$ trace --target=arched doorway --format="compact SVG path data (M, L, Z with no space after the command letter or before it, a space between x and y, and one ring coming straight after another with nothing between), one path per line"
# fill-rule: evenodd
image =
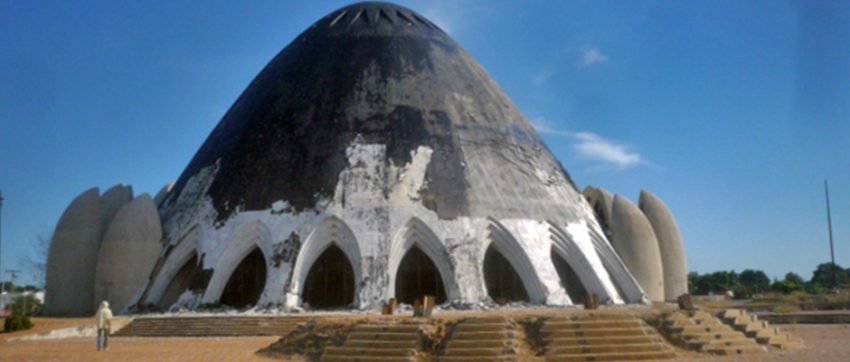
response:
M400 302L409 304L413 304L414 300L419 299L426 295L434 296L437 304L443 304L446 300L446 293L441 276L434 263L418 246L414 245L408 251L402 259L396 274L395 293L396 299Z
M353 269L346 254L335 244L331 244L316 260L308 272L303 289L302 301L312 308L318 309L346 308L354 302L355 282Z
M194 254L178 271L171 280L157 303L157 307L164 309L168 308L178 300L181 294L187 290L191 285L193 281L198 262L197 254Z
M255 305L259 299L265 286L266 280L266 263L263 255L259 248L255 248L252 252L245 257L231 275L222 293L219 303L225 305L238 308L243 308L251 305Z
M484 278L488 294L496 303L501 304L520 301L526 302L530 301L529 297L522 280L516 271L507 259L492 245L486 250L483 267Z
M581 281L578 275L569 264L553 247L551 250L551 258L560 280L568 295L574 304L578 304L581 300L582 296L587 295L587 291Z

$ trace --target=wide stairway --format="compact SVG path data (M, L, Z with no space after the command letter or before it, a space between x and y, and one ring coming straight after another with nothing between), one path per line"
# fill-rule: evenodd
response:
M469 318L459 321L450 336L446 346L437 358L438 361L516 361L515 350L517 341L514 328L505 317L487 317L485 318Z
M654 328L648 325L641 319L629 314L609 314L587 313L549 319L544 322L540 335L544 345L543 356L546 361L616 361L661 360L674 357L675 353L664 341Z
M759 345L752 339L718 320L709 313L702 311L692 311L686 312L679 311L666 314L663 318L662 328L670 338L694 350L719 355L733 355L765 352L765 348Z
M285 336L294 330L298 324L307 321L311 318L300 316L276 316L272 317L252 316L205 316L203 317L140 317L136 318L123 328L114 333L114 336L125 337L215 337L238 336Z
M338 347L334 346L326 347L322 355L321 361L379 361L384 362L407 361L414 361L421 348L421 336L419 323L408 323L390 324L378 322L358 324L347 338L344 344Z
M782 350L788 350L798 348L802 346L802 341L782 332L779 328L771 327L768 322L759 320L757 316L748 314L746 311L738 309L728 309L720 314L721 320L735 329L745 334L747 337L755 339L760 344L770 346Z

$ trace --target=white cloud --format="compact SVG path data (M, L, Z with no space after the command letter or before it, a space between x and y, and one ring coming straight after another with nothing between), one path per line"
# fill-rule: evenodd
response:
M582 52L581 59L581 66L588 66L599 63L604 63L608 61L608 56L602 53L596 48L587 48Z
M579 158L598 162L605 166L613 166L615 169L620 170L648 163L639 153L632 150L629 146L614 140L608 139L591 132L573 132L556 128L552 122L542 117L538 117L531 120L530 122L535 129L541 133L567 137L575 141L571 146Z
M594 133L588 132L579 132L572 135L578 142L572 146L581 158L598 161L615 166L619 169L623 169L639 165L645 163L641 155L630 150L628 146L615 141L604 138Z

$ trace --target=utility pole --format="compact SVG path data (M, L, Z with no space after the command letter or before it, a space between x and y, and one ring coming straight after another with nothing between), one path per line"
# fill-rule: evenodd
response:
M837 278L836 271L837 267L835 263L834 255L833 236L831 217L830 202L829 198L828 185L827 179L824 180L826 202L828 229L829 239L831 267L832 284L833 288L837 288Z

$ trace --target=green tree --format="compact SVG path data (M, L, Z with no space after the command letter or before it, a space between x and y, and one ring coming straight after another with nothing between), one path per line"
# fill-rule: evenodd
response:
M701 275L695 272L690 273L688 276L689 286L692 294L697 295L705 295L711 293L723 293L728 290L736 290L740 288L740 282L738 274L733 271L718 271L711 273Z
M800 276L795 273L791 272L790 272L785 275L784 280L786 282L801 285L801 286L806 283L805 282Z
M771 284L770 280L763 271L759 270L746 269L739 275L740 284L751 293L760 293L769 289Z
M837 286L833 282L833 272L835 275L835 282L840 285L843 284L847 284L850 280L850 276L847 271L837 264L829 263L822 263L816 268L810 281L811 284L819 284L823 286L828 286L832 287Z

